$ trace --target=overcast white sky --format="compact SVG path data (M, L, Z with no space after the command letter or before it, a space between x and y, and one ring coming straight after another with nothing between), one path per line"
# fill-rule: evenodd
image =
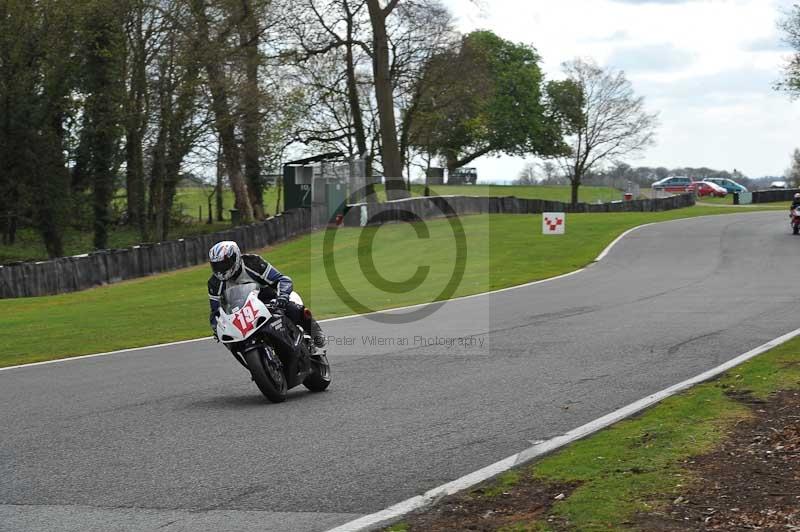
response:
M549 78L559 78L561 62L578 56L594 58L602 64L625 70L637 93L645 96L648 109L661 113L657 145L631 164L654 166L702 166L743 171L747 176L781 175L788 164L790 152L800 145L800 102L771 89L789 52L782 44L777 24L782 12L792 5L792 0L478 0L482 8L469 0L443 0L457 17L461 32L487 28L507 39L534 45L543 57L543 68ZM483 158L475 163L482 181L507 181L515 178L526 161L520 157Z

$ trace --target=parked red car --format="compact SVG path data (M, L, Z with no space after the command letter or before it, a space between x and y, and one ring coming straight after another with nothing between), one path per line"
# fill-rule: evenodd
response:
M700 197L708 196L717 197L725 197L727 194L727 190L720 186L714 183L703 181L690 183L692 184L687 187L687 192L694 192Z

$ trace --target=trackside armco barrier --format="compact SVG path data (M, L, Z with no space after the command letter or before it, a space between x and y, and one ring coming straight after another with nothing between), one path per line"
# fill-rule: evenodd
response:
M254 224L232 228L225 231L172 241L141 245L123 249L105 250L74 257L66 257L40 262L22 263L0 266L0 298L32 297L66 293L197 265L206 261L208 251L213 244L222 240L235 240L246 250L256 250L307 233L327 224L327 207L309 209L296 209Z
M752 203L764 203L777 202L792 201L795 193L800 193L800 189L772 189L768 190L754 191L752 194Z
M357 227L370 220L378 220L382 223L388 221L408 221L440 217L445 215L496 214L539 214L547 212L587 213L648 212L672 210L695 205L695 195L685 194L661 199L650 199L600 204L573 204L536 199L524 199L513 197L481 197L447 196L420 197L375 204L361 203L349 206L345 218L345 226Z
M105 250L74 257L65 257L42 262L20 263L0 266L0 298L34 297L67 293L118 282L176 270L205 263L208 250L214 243L223 240L235 240L245 250L257 250L311 232L327 224L327 209L323 206L310 209L296 209L260 222L200 236L115 250ZM670 210L694 205L694 196L684 195L662 199L594 204L571 205L559 202L532 199L447 196L415 198L383 203L372 203L367 207L369 218L384 212L384 221L401 221L413 219L414 215L422 219L442 216L443 212L458 215L493 213L521 214L551 212L633 212ZM345 225L358 227L361 223L361 207L367 204L350 205L345 219Z

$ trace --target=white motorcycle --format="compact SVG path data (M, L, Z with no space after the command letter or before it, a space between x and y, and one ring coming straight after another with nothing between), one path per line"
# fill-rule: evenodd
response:
M255 282L232 286L226 290L216 326L217 337L243 366L248 369L261 392L271 401L276 403L285 401L288 390L302 384L312 392L321 392L329 387L331 380L330 366L325 351L319 351L308 334L272 304L266 304L259 299L259 287ZM302 306L299 294L293 293L290 300Z

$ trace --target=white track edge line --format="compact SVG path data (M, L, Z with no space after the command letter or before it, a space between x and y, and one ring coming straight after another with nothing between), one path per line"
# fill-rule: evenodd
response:
M362 532L389 525L393 522L412 512L423 509L434 504L440 499L467 489L516 467L608 427L697 384L707 381L765 352L800 336L800 328L770 341L714 368L637 401L559 436L533 446L521 452L450 482L428 491L422 495L408 499L376 513L367 515L329 530L328 532Z
M754 214L766 211L755 211L751 213L724 213L669 220L644 224L628 229L611 242L592 263L583 268L557 276L497 290L464 296L434 303L441 303L471 299L524 288L540 284L556 281L576 275L584 271L593 264L604 260L617 244L631 233L650 226L717 216L729 216L733 214ZM131 348L94 354L90 354L0 368L0 372L39 366L76 361L117 354L148 350L209 340L213 337L203 337L187 340ZM402 307L380 310L369 313L344 316L320 320L320 323L326 323L364 317L376 314L393 312L423 307L433 303L429 302Z
M151 350L159 348L188 344L211 339L211 337L200 338L146 346L129 348L120 350L101 353L91 354L46 361L25 364L0 368L0 372L31 367L82 360L111 355L118 354L141 351Z

